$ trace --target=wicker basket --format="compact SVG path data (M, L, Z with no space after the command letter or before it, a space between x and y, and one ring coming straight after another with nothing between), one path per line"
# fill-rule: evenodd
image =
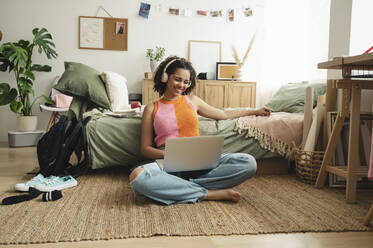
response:
M296 165L296 174L304 183L311 184L315 184L323 160L324 154L324 152L320 151L306 151L300 150L297 148L292 149L294 153L294 157Z

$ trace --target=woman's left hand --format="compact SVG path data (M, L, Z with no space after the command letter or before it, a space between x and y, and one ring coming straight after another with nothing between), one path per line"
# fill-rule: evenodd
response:
M254 112L256 116L270 116L271 112L271 110L265 107L263 107L261 108L254 111Z

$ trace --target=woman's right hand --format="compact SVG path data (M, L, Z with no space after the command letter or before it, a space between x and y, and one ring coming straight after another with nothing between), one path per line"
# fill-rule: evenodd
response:
M256 112L254 112L256 116L270 116L271 112L272 111L268 108L264 107L261 108L254 111Z

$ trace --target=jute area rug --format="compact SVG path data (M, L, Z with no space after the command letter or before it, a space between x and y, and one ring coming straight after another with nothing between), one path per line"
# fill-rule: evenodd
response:
M128 172L118 169L111 169L92 172L85 176L78 177L78 187L63 190L63 198L54 202L42 202L40 197L27 202L6 206L0 205L0 244L18 244L109 239L117 239L135 237L148 237L157 235L178 236L252 234L306 232L345 231L372 231L373 229L362 225L363 219L371 204L367 202L359 202L355 204L347 204L344 199L344 192L327 189L320 190L299 181L291 176L262 176L251 179L235 188L243 194L240 203L203 201L195 204L185 204L165 206L143 197L135 197L129 185L128 178ZM1 199L16 193L7 192L0 195Z

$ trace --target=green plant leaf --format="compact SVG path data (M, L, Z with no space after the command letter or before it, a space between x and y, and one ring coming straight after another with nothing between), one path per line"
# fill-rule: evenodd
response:
M164 57L165 53L165 48L157 46L156 47L155 49L147 49L146 52L146 57L149 58L150 61L154 61L158 62L159 61Z
M165 48L160 47L156 46L156 48L154 56L154 60L158 62L159 61L164 57L165 53Z
M33 81L32 80L25 77L20 77L18 83L19 84L23 85L21 86L27 85L31 85L31 86L33 85Z
M11 111L12 111L17 114L23 109L23 105L22 102L14 100L10 103L10 107Z
M31 72L33 71L28 71L28 70L24 72L24 75L31 79L31 80L35 80L35 77L33 73Z
M3 72L7 71L7 70L9 66L9 73L13 68L13 67L10 61L1 54L3 53L0 53L0 71L4 71Z
M150 61L153 61L154 57L153 59L153 49L147 49L146 52L146 57L149 58Z
M6 105L13 101L17 96L17 90L14 88L10 88L9 84L7 83L0 83L0 105Z
M24 77L20 77L18 83L19 88L21 96L22 95L30 94L34 95L33 84L32 80L29 79Z
M43 28L39 30L39 28L35 28L32 32L34 36L34 38L33 43L38 46L38 52L41 53L42 53L43 50L48 59L55 58L58 56L57 52L53 49L55 46L55 44L51 41L52 39L52 35L46 32L49 32L44 28Z
M7 42L9 43L4 43L0 48L0 52L3 56L9 60L9 62L13 64L17 69L26 67L28 58L28 54L27 51L23 47L17 46L17 43L13 43Z
M31 71L37 71L50 72L52 68L50 67L52 66L44 65L34 64L33 66L32 64Z
M41 95L41 96L45 102L47 104L51 105L55 105L55 101L54 101L48 97L44 95Z
M18 46L23 48L27 50L27 49L30 44L30 42L25 40L20 40L15 44Z

